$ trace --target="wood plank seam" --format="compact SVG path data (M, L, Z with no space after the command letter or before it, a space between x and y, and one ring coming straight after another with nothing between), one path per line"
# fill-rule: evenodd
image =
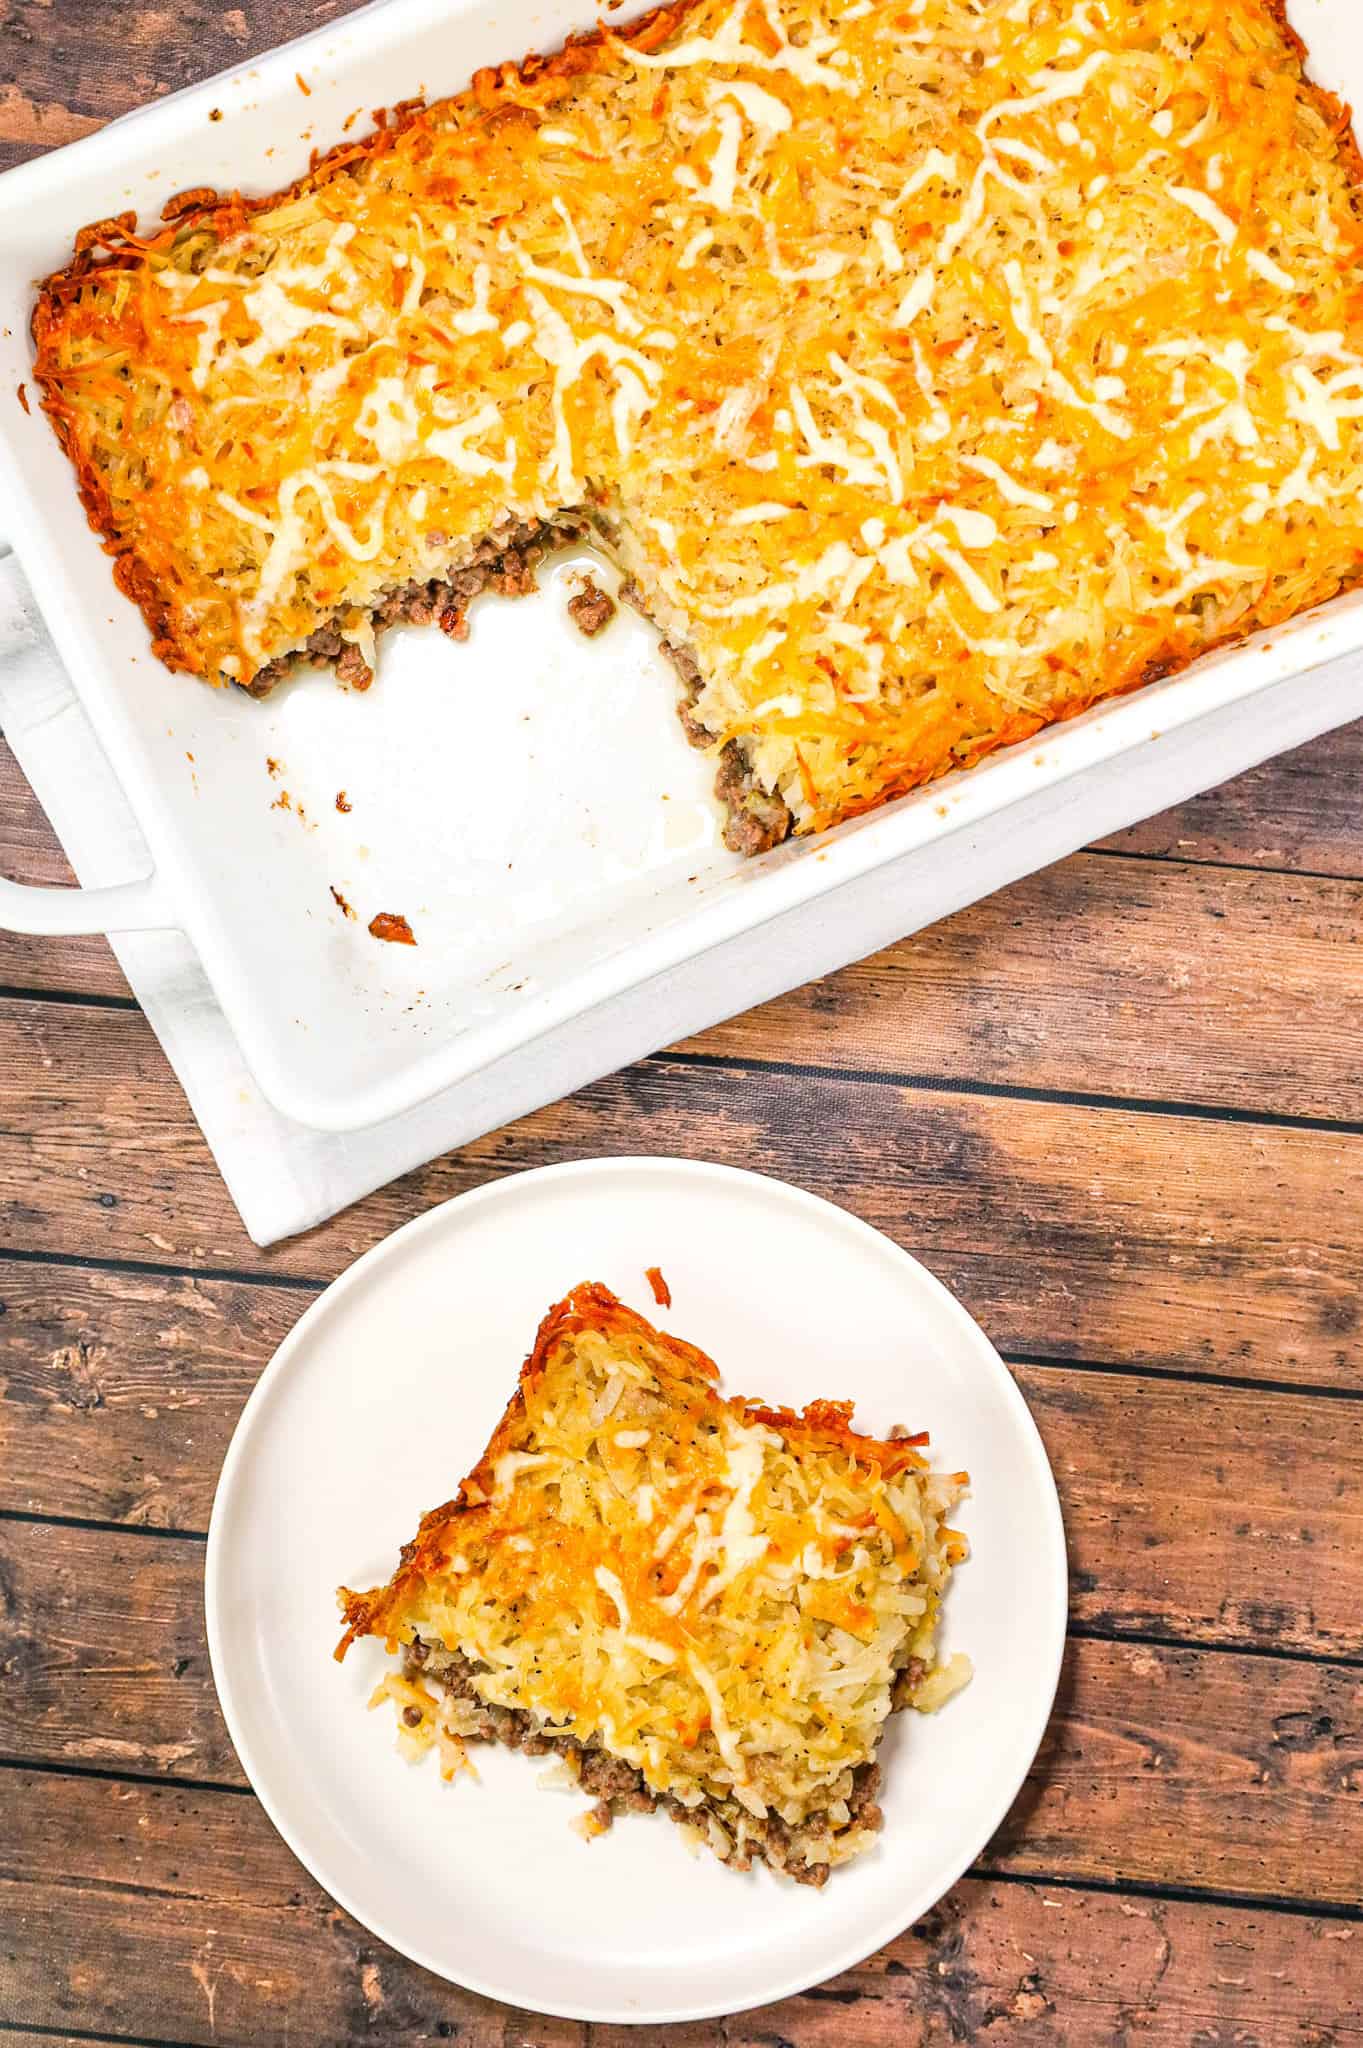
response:
M201 1267L158 1261L57 1252L42 1248L27 1249L0 1244L0 1264L37 1265L85 1271L103 1271L137 1277L161 1277L171 1279L212 1281L242 1285L286 1288L299 1293L317 1295L330 1283L323 1277L272 1271L252 1271L227 1267Z
M92 992L85 992L48 987L36 988L11 984L0 984L0 1001L34 1002L62 1006L105 1010L141 1012L141 1006L136 997Z
M32 2038L36 2036L59 2041L73 2041L103 2044L115 2042L122 2048L194 2048L192 2044L162 2037L91 2031L76 2026L64 2025L59 2028L22 2021L0 2018L0 2035L21 2035Z
M1114 1627L1070 1619L1066 1634L1073 1639L1123 1644L1137 1644L1203 1654L1227 1654L1342 1668L1363 1670L1363 1654L1315 1651L1279 1647L1250 1639L1207 1640L1141 1627ZM121 1534L125 1525L112 1525Z
M0 1507L0 1522L54 1528L65 1528L108 1534L147 1536L160 1540L172 1540L203 1544L207 1542L207 1530L188 1526L158 1525L118 1521L106 1518L77 1516Z
M763 1077L787 1076L796 1082L809 1079L999 1100L1183 1118L1201 1122L1363 1136L1363 1121L1169 1098L1051 1088L958 1075L900 1071L863 1066L662 1048L637 1064L736 1072ZM141 1013L136 998L0 984L0 1001L98 1012Z
M1200 1906L1254 1909L1363 1925L1363 1906L1337 1900L1317 1900L1270 1892L1152 1882L1136 1878L1108 1879L1092 1875L1057 1874L1043 1869L1016 1870L978 1862L963 1875L989 1882L1174 1901ZM214 1798L221 1796L256 1802L252 1787L223 1781L0 1757L0 1771L11 1770L33 1777L63 1777L156 1790L182 1791ZM140 1889L134 1880L125 1887L132 1894Z
M967 1097L1174 1118L1205 1123L1313 1131L1339 1136L1363 1136L1363 1122L1170 1099L1081 1092L931 1073L907 1073L868 1068L664 1049L639 1064L689 1067L714 1072L735 1071L763 1078L787 1076L796 1081L811 1079Z
M0 1753L0 1771L135 1786L141 1788L158 1788L254 1800L256 1795L250 1785L212 1778L203 1778L164 1773L143 1772L100 1765L87 1765L51 1760L27 1758Z
M1096 1892L1115 1897L1136 1897L1220 1908L1247 1907L1285 1915L1336 1920L1351 1924L1363 1922L1363 1907L1334 1901L1308 1901L1292 1895L1251 1894L1171 1884L1154 1884L1138 1879L1107 1880L1099 1877L1051 1876L976 1862L966 1874L981 1881L1016 1886L1033 1886L1080 1892Z
M1001 1355L1008 1366L1088 1373L1104 1377L1153 1380L1176 1385L1185 1384L1347 1402L1363 1401L1363 1389L1306 1381L1287 1381L1127 1361L1074 1357L1064 1353L1050 1354L999 1347ZM226 1267L197 1266L95 1255L70 1254L0 1245L0 1265L31 1266L194 1282L217 1283L261 1289L280 1288L316 1297L330 1284L324 1277Z
M16 2020L0 2019L0 2035L39 2037L65 2042L69 2041L88 2042L100 2044L118 2043L120 2048L195 2048L192 2044L162 2037L91 2031L68 2025L57 2028Z
M1318 1383L1255 1379L1238 1375L1127 1362L1072 1358L1058 1354L1030 1353L1010 1349L999 1352L1010 1367L1027 1367L1042 1370L1068 1370L1121 1379L1157 1380L1163 1383L1198 1385L1247 1391L1266 1395L1279 1394L1317 1399L1336 1399L1347 1402L1363 1400L1363 1389Z
M1363 881L1363 869L1357 874L1278 866L1270 863L1252 863L1221 860L1193 853L1168 853L1123 848L1096 842L1079 849L1085 856L1154 866L1200 868L1216 872L1238 873L1257 876L1272 875L1295 881L1335 883Z

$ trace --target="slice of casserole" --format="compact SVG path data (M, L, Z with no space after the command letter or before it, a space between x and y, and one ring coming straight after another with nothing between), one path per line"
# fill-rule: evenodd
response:
M852 1431L850 1404L816 1402L800 1415L718 1395L716 1366L699 1350L660 1332L599 1285L583 1285L549 1312L489 1448L452 1502L427 1514L386 1587L340 1594L347 1625L338 1656L360 1635L380 1636L403 1663L379 1691L396 1699L409 1749L438 1740L453 1764L467 1742L498 1741L534 1754L557 1753L596 1805L583 1821L599 1832L617 1811L664 1809L738 1869L756 1857L812 1885L869 1843L879 1826L877 1747L894 1706L937 1707L970 1673L963 1656L940 1668L935 1652L939 1601L966 1542L945 1523L967 1476L929 1474L916 1439L878 1441Z
M682 0L649 18L477 76L467 93L398 110L371 136L344 141L283 195L183 193L145 235L130 213L84 231L75 259L41 287L33 320L43 404L77 469L86 506L166 663L263 693L300 657L336 660L344 681L369 683L376 630L395 620L437 621L458 637L474 592L532 588L535 560L567 534L589 530L616 558L680 668L686 731L715 752L730 844L750 852L848 817L1335 595L1358 581L1363 560L1363 274L1359 163L1345 110L1310 82L1277 0Z

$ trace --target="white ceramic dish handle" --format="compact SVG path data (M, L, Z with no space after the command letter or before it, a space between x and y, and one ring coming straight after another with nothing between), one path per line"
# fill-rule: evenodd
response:
M0 930L44 936L102 934L177 927L180 921L155 874L141 880L103 888L56 888L16 883L0 877Z
M106 934L137 930L177 928L181 922L154 873L136 882L95 888L43 886L19 883L0 876L0 930L42 936L65 936ZM0 524L0 558L11 552L4 537L6 524Z
M139 881L100 887L52 887L14 882L0 875L0 930L43 936L91 935L178 927L181 922L155 872Z

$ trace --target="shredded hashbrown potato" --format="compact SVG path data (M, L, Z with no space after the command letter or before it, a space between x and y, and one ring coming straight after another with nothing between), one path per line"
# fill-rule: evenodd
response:
M1363 278L1358 159L1344 111L1306 80L1278 0L701 0L502 71L335 152L282 200L187 195L170 226L139 239L130 216L88 232L76 261L44 286L34 318L43 401L79 468L88 506L172 665L246 684L328 621L372 659L371 609L387 590L445 573L500 523L587 509L668 637L700 664L694 723L744 763L735 805L776 794L801 832L824 826L1351 586L1363 560Z
M599 1287L581 1287L547 1315L512 1402L485 1455L454 1501L426 1516L388 1586L341 1596L348 1626L340 1655L358 1635L444 1647L473 1671L469 1714L443 1712L419 1680L395 1677L380 1693L415 1709L407 1748L476 1731L479 1702L531 1715L535 1726L634 1765L651 1791L669 1797L741 1855L773 1817L800 1829L803 1862L824 1871L864 1848L879 1821L848 1806L855 1773L872 1761L893 1703L934 1711L970 1676L964 1657L935 1662L939 1602L966 1540L946 1523L967 1476L929 1473L917 1439L878 1441L852 1431L850 1405L817 1403L800 1416L718 1396L710 1359L660 1332Z

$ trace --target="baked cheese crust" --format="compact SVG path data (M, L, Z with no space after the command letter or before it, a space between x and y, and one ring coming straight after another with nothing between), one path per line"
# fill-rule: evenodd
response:
M386 1587L340 1594L348 1625L338 1655L364 1634L407 1648L406 1670L380 1689L398 1701L409 1746L439 1740L454 1764L463 1739L497 1738L566 1754L586 1787L604 1794L598 1824L609 1824L613 1798L667 1809L728 1863L759 1857L816 1884L870 1841L881 1819L873 1800L875 1752L893 1704L935 1708L969 1676L965 1658L936 1665L938 1604L966 1542L946 1524L967 1476L930 1474L917 1439L872 1440L851 1429L851 1404L815 1403L800 1415L717 1394L712 1360L655 1328L600 1286L586 1285L550 1311L488 1450L453 1501L427 1515Z
M1363 562L1363 271L1359 160L1343 109L1309 83L1279 0L696 0L477 78L459 97L400 109L372 136L344 143L282 197L182 195L165 227L140 237L131 215L86 231L75 260L41 288L34 317L38 381L124 587L144 608L162 659L208 678L266 688L295 654L350 647L350 677L368 681L375 615L455 616L449 576L511 535L552 541L562 514L589 519L679 656L689 731L721 750L736 845L826 826L1352 586Z

